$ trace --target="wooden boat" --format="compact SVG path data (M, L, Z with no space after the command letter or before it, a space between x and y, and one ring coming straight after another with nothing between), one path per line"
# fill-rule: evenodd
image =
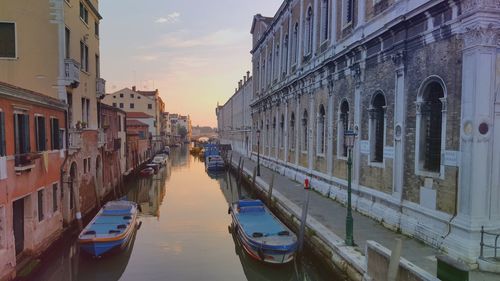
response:
M217 155L209 155L211 156L207 156L206 159L205 164L207 171L220 171L225 170L225 163L221 156Z
M160 169L160 165L156 163L150 163L146 165L146 167L151 168L153 168L154 172L154 174L158 173L159 169Z
M115 250L126 248L137 228L137 206L135 202L127 201L111 201L106 203L92 220L83 230L78 237L78 243L83 251L95 257L99 257Z
M231 205L229 211L231 214L233 223L237 236L246 252L255 259L268 263L281 264L292 261L297 247L297 236L271 213L260 200L241 200Z
M152 167L148 167L143 169L139 172L140 176L142 176L146 177L154 175L155 171Z

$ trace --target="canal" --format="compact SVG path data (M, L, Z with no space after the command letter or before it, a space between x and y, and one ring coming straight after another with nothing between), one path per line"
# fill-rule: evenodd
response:
M240 196L253 197L250 191L236 186L236 179L228 174L209 176L204 169L204 163L197 158L189 155L187 147L173 148L168 165L152 178L140 178L128 180L122 194L129 200L137 202L141 206L140 225L132 244L125 251L98 259L90 258L79 252L75 235L59 242L41 259L41 263L28 280L66 281L115 280L271 280L339 280L318 260L311 254L306 251L291 263L279 266L263 264L254 260L245 253L239 245L237 239L230 232L231 218L228 214L228 202L235 200Z

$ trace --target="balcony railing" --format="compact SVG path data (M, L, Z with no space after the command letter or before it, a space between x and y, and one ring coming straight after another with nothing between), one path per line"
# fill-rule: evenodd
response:
M105 86L106 82L105 80L101 78L97 78L96 81L96 96L98 99L102 99L104 97L105 93Z
M69 86L73 88L77 88L79 86L80 80L80 64L74 60L72 59L65 59L65 74L66 86Z
M39 155L35 153L24 153L22 154L18 154L14 156L15 164L15 171L17 172L28 171L35 167L35 164L34 159L39 158Z
M69 149L72 150L77 150L81 149L82 145L82 131L73 129L70 129L69 134Z

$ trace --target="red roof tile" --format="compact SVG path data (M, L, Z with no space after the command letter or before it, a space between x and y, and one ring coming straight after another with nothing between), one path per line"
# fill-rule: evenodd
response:
M152 118L154 117L143 112L127 112L127 118Z

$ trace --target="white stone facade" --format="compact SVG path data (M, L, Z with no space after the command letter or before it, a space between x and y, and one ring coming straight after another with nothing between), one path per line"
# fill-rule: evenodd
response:
M357 210L403 232L441 249L454 257L475 265L480 249L480 232L482 225L487 231L500 233L500 3L494 0L443 1L429 0L344 0L285 0L273 18L255 15L252 26L253 42L253 97L251 107L253 152L257 151L256 131L260 130L260 153L264 164L299 181L311 176L313 188L326 195L343 203L346 199L347 171L343 135L346 129L357 130L358 136L353 152L353 204ZM235 114L226 110L226 105L218 109L219 131L224 131Z

